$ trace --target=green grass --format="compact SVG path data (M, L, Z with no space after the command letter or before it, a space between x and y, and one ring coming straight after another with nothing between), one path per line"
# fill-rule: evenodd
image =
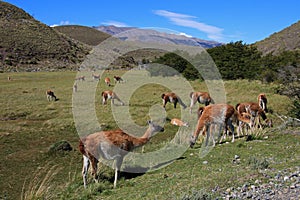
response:
M264 180L263 172L274 173L278 170L300 166L299 128L292 128L281 130L276 128L282 121L276 117L275 113L286 115L292 102L286 97L275 94L277 85L268 85L255 81L239 80L225 82L228 103L233 105L242 101L255 101L258 94L262 92L266 93L269 99L269 108L274 112L267 115L275 122L275 128L264 130L259 137L246 141L246 137L238 138L235 143L224 143L211 149L205 157L201 156L203 152L200 144L196 144L194 149L188 148L180 157L165 167L142 174L123 173L118 181L116 190L112 188L114 173L111 168L103 164L99 164L100 183L95 184L90 175L88 188L84 190L81 176L82 158L77 149L79 137L76 130L72 110L72 88L76 72L53 72L41 73L0 73L0 90L1 94L0 105L0 192L0 199L126 199L180 199L188 196L219 195L211 192L217 186L221 192L230 187L234 187L247 182L253 183L258 179ZM129 111L132 121L140 126L145 126L147 120L152 116L163 114L158 108L162 103L160 95L169 88L152 83L140 87L134 91L129 102ZM97 84L95 101L92 107L96 110L97 119L104 129L113 129L119 127L115 121L110 104L101 106L101 91L110 88L101 81ZM155 135L143 150L144 154L166 147L173 138L178 130L167 121L165 125L165 132ZM56 154L48 154L49 148L58 141L67 141L73 146L73 151ZM169 119L180 116L180 109L175 110L171 104L167 104L165 116ZM59 100L55 102L48 102L45 95L46 89L53 89ZM91 86L95 85L88 74L86 83L78 82L78 95L83 94L83 85ZM192 81L192 86L197 90L207 91L204 82ZM125 71L110 71L104 75L111 77L125 73ZM240 156L240 163L233 162L235 155ZM134 152L141 153L143 148L139 148ZM13 81L7 81L7 76L11 76ZM130 84L130 80L126 80L125 85ZM129 157L124 163L130 163ZM125 97L120 93L120 99ZM121 108L115 105L114 109ZM207 164L202 163L207 160Z

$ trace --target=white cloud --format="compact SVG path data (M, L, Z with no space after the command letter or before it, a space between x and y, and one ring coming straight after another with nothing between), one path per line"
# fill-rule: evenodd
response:
M49 26L52 27L64 25L68 25L72 24L68 21L62 21L58 24L54 24Z
M171 12L164 10L158 10L154 11L155 14L169 18L196 18L196 17L188 15L182 14Z
M177 13L171 12L164 10L157 10L153 12L156 13L154 14L168 18L170 21L177 25L187 27L193 28L198 30L207 34L207 37L213 40L222 40L223 38L223 33L222 35L223 29L218 27L199 22L195 20L197 17L184 14Z
M118 27L130 27L126 24L121 22L115 21L109 21L101 23L104 25L112 25Z

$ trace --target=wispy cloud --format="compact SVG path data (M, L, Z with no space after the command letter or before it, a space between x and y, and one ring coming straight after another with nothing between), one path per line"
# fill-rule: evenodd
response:
M194 28L198 30L207 34L207 37L213 40L219 40L219 41L223 40L223 29L215 26L204 24L206 23L199 22L195 19L197 19L197 17L189 15L171 12L164 10L156 10L153 12L157 15L162 16L168 19L173 23L177 25L187 27Z
M114 21L109 21L101 23L104 25L112 25L118 27L130 27L128 25L122 22Z
M62 21L58 24L55 24L49 26L52 27L64 25L70 25L71 24L68 20L66 21Z

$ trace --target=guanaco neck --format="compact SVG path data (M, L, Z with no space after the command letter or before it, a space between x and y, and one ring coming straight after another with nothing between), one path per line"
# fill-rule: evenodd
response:
M136 147L141 146L147 143L150 139L153 133L153 130L152 132L151 127L149 127L146 131L142 137L138 138L134 138L133 143L134 146Z

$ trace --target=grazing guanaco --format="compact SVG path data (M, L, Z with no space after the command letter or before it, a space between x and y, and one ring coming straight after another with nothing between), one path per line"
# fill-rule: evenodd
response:
M197 112L198 120L200 118L205 108L206 107L199 107Z
M263 110L267 113L268 112L267 105L267 101L268 103L266 95L263 93L262 93L258 95L258 103L262 110Z
M234 126L233 128L231 117L233 117L235 112L235 110L233 106L226 104L212 104L207 106L203 109L203 110L198 120L197 124L196 129L193 134L190 141L190 147L193 147L201 131L202 133L206 133L202 131L205 130L207 133L207 139L206 141L207 143L210 136L210 125L215 124L222 126L225 125L225 131L227 132L229 126L231 132L233 136L232 143L234 140Z
M73 92L77 92L78 87L76 82L75 84L74 82L73 88Z
M188 127L189 125L189 123L187 122L185 122L177 118L172 118L170 123L173 125L178 126L183 126Z
M92 76L93 80L100 80L100 75L94 74L93 72Z
M232 123L233 122L237 122L235 121L240 120L246 123L250 123L249 119L237 113L232 105L226 104L213 104L203 107L199 107L198 112L198 120L195 132L191 138L190 142L190 146L193 147L201 131L203 135L207 135L206 145L207 145L211 130L213 127L218 126L220 127L220 132L222 127L224 127L225 131L224 132L224 136L225 138L228 131L228 128L231 133L232 133L232 141L233 143L235 139L234 134L234 127ZM215 143L214 139L213 137L213 142L215 146ZM220 141L221 143L222 141L222 136Z
M80 81L85 81L85 76L80 76L76 78L74 79Z
M105 83L109 86L111 86L111 81L109 77L106 77L104 81L105 81Z
M264 110L262 109L258 103L252 102L245 102L243 103L239 103L236 105L236 109L239 114L241 115L244 113L248 113L250 117L250 121L252 121L248 124L250 125L250 129L261 127L264 126L261 124L260 117L261 117L263 121L268 125L266 126L272 127L272 120L268 119L267 118L267 117ZM243 127L243 122L240 121L239 124L238 130L241 130L242 125Z
M143 145L147 143L153 135L157 132L163 132L164 128L156 124L151 121L148 121L148 128L142 137L135 137L128 134L121 130L117 130L105 131L97 132L82 138L79 142L79 150L83 156L83 167L82 172L84 187L87 188L87 178L88 170L91 163L92 167L92 175L97 183L97 165L100 157L109 160L115 160L115 167L114 188L116 188L118 173L120 170L124 157L131 151L135 148Z
M102 95L102 102L103 106L105 104L107 104L107 100L111 99L112 103L115 104L114 101L114 99L118 100L121 104L122 105L124 105L124 103L116 94L116 93L110 90L105 90L107 91L103 91L101 95Z
M184 110L187 107L182 101L179 96L178 97L175 93L171 92L168 92L170 93L163 93L161 96L161 97L163 101L163 107L165 108L167 103L169 102L174 104L174 108L176 108L178 102L183 108Z
M192 113L192 108L198 100L199 104L200 103L205 105L206 106L210 104L210 103L214 103L213 99L210 96L208 92L191 92L190 95L191 100L190 109L190 113Z
M119 83L124 80L119 76L114 76L114 80L116 84L117 82Z
M57 98L52 90L47 90L46 92L47 100L49 101L53 100L56 101L57 99Z

